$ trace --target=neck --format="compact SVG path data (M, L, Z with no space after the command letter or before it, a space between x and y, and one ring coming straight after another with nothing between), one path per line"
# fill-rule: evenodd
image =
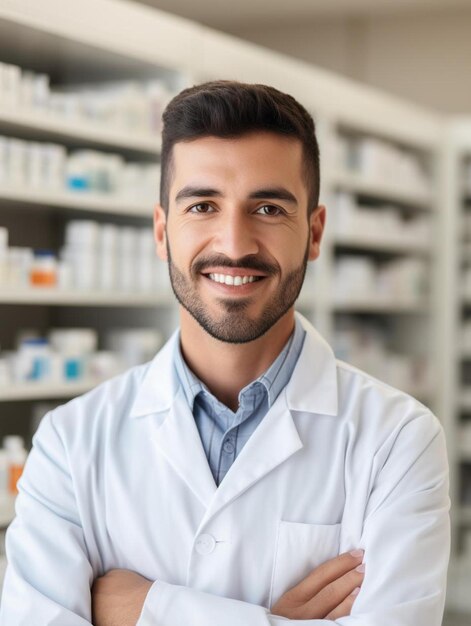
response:
M215 397L234 411L238 409L238 396L241 389L260 376L271 365L282 350L294 328L294 309L290 309L267 333L253 341L241 344L233 344L220 341L210 336L194 319L185 309L180 308L181 348L184 359L192 371L208 388Z

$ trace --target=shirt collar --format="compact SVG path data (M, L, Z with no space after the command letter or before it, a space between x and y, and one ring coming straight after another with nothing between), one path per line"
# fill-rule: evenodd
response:
M300 313L295 314L306 334L299 356L288 384L285 389L287 403L289 410L330 415L338 415L338 394L336 361L331 347L305 318ZM136 382L139 386L130 413L130 417L135 417L168 411L181 386L174 364L175 349L179 344L179 331L175 331L169 340L146 367L135 368L135 376L142 376L141 380Z
M268 406L271 406L287 383L292 373L301 350L306 332L302 326L300 320L296 319L294 329L282 350L268 369L257 378L244 387L239 393L239 404L246 395L256 393L257 386L262 385L268 397ZM181 351L180 336L175 346L174 357L175 369L189 406L193 409L195 398L201 393L205 394L209 399L219 403L207 387L192 371L185 362Z

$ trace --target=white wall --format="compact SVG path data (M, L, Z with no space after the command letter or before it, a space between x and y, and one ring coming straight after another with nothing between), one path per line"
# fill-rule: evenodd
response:
M394 16L366 18L317 20L307 24L286 24L264 27L260 25L232 32L236 35L378 87L421 104L449 113L471 113L471 9Z

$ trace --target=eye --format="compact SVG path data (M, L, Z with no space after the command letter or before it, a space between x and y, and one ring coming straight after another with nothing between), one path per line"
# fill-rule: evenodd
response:
M192 213L202 214L206 214L214 211L215 209L209 203L203 202L204 203L199 203L194 205L189 208L187 212Z
M261 213L262 215L271 216L276 216L281 215L285 212L282 209L276 206L272 205L265 205L257 209L257 213Z

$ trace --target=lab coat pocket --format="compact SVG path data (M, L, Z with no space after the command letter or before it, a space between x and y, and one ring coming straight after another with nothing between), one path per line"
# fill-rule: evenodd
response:
M340 532L341 524L327 525L291 522L281 520L279 524L272 577L269 607L273 606L283 594L302 580L315 568L331 558L338 556L339 552Z

